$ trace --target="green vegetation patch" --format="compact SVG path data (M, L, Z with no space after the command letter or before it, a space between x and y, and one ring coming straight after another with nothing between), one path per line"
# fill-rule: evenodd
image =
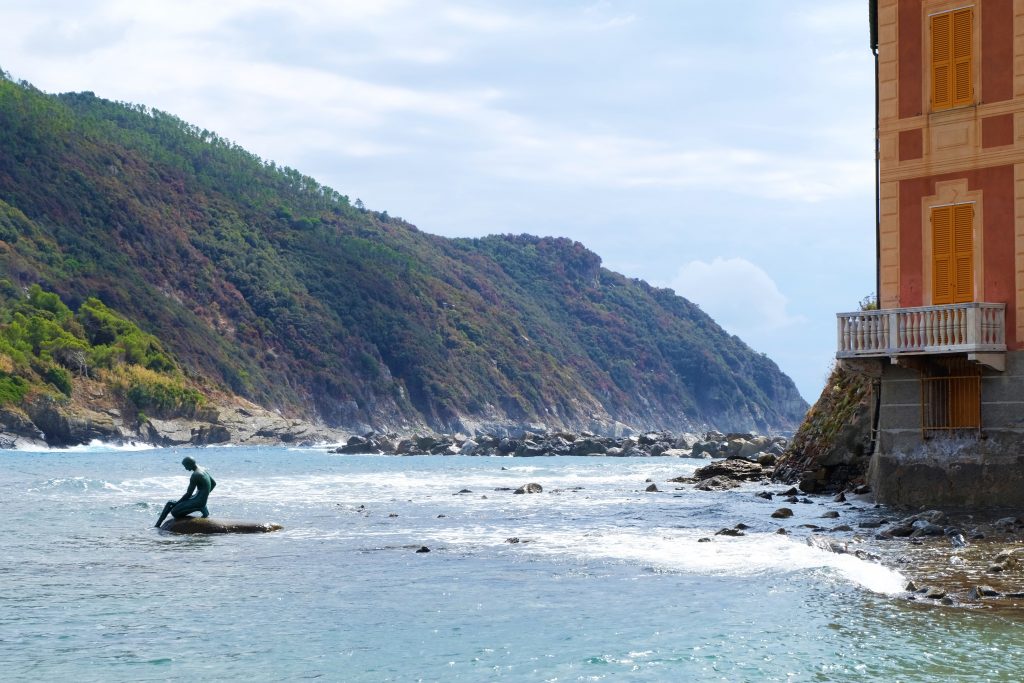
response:
M206 398L201 392L188 386L180 369L156 337L141 330L136 324L112 310L96 298L89 298L74 312L55 294L33 284L24 297L0 305L0 403L20 404L34 387L52 393L53 389L69 397L73 394L75 377L87 377L109 384L130 408L165 417L190 416L205 404Z
M10 404L17 405L21 403L28 392L30 387L29 383L21 377L0 373L0 405L6 405Z

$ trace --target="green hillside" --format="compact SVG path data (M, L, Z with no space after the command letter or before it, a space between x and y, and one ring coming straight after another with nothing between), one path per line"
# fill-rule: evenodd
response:
M160 111L96 98L90 93L49 95L6 77L0 80L0 275L7 283L4 297L14 302L36 283L76 311L93 299L133 320L177 359L182 375L243 396L267 407L333 425L456 430L483 423L543 422L549 426L600 429L618 421L644 428L793 429L807 408L789 378L683 298L601 268L599 257L572 240L521 236L450 239L426 234L400 219L354 206L347 197L294 170L264 161L224 139Z

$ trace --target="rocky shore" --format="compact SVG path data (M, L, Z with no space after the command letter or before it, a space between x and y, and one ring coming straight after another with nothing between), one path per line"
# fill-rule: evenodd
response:
M601 436L587 432L546 431L538 432L524 430L518 433L501 435L481 434L472 437L460 434L448 435L418 435L403 437L396 434L370 434L350 437L344 445L334 451L341 454L434 455L469 455L526 457L547 456L671 457L707 459L718 458L744 460L770 468L786 449L787 439L744 433L723 434L712 430L700 436L689 433L675 435L665 432L654 432L618 437Z
M347 432L288 418L249 403L229 402L207 406L194 416L167 418L128 416L117 407L96 402L90 408L79 404L66 405L44 396L19 408L8 407L0 408L0 449L44 447L60 448L89 443L96 440L112 444L145 443L161 446L201 446L223 444L248 445L266 445L289 444L308 446L341 442L348 436Z
M739 520L735 526L721 529L714 536L731 537L744 536L748 530L802 536L808 545L833 554L848 554L895 569L909 579L898 597L924 605L998 609L1019 609L1024 607L1024 516L1009 510L942 510L904 511L875 504L866 485L852 486L831 496L808 493L795 487L784 488L773 477L773 468L747 460L736 458L716 461L697 469L691 477L676 477L668 481L707 491L725 491L755 482L762 487L751 495L766 501L762 518ZM653 482L647 491L660 491Z

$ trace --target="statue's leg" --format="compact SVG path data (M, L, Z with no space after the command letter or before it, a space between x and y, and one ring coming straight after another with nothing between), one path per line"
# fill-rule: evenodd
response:
M170 513L175 519L179 519L187 517L193 513L202 510L197 501L193 497L184 501L179 502L174 505L170 511Z
M201 517L205 518L209 517L209 513L208 508L209 507L205 506L201 509Z
M176 501L168 501L165 505L154 527L160 527L169 513L176 503Z

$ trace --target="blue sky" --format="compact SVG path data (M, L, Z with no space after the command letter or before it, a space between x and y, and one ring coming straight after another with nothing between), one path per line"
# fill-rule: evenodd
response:
M372 208L405 218L427 232L451 236L521 233L570 237L599 254L608 268L673 290L697 303L727 329L776 361L810 402L820 393L835 350L835 312L850 310L874 290L873 59L868 46L867 3L863 0L735 0L726 3L701 0L358 0L223 0L217 1L55 0L30 3L0 0L1 68L47 92L91 90L101 97L150 105L212 130L267 159L297 168Z

